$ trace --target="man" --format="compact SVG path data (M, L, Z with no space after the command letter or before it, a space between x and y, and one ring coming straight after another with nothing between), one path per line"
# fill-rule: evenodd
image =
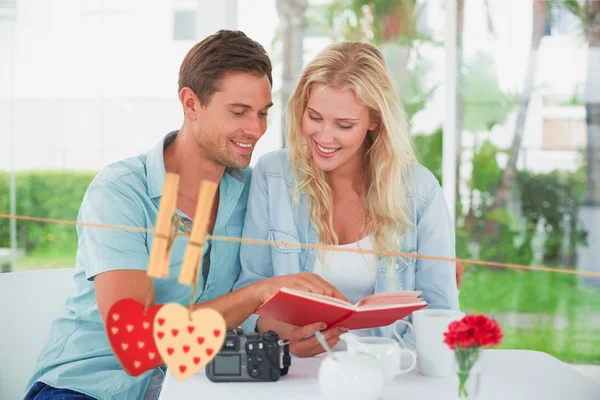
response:
M271 91L272 86L271 63L263 47L238 31L219 31L193 47L182 62L179 74L179 96L185 119L180 130L169 134L147 153L109 165L98 174L87 189L77 221L154 229L166 171L180 175L176 212L188 225L195 214L199 184L203 179L218 182L219 188L210 213L208 232L216 235L241 236L251 174L248 167L255 144L266 131L268 110L272 106ZM65 313L53 323L49 342L41 353L25 399L134 399L157 398L164 374L164 366L135 377L126 374L110 348L104 324L108 310L120 299L131 298L144 304L150 292L151 305L175 302L186 306L190 302L192 287L177 282L188 239L180 235L173 244L169 278L151 280L146 274L154 234L135 231L77 226L79 244L74 275L75 289L67 301ZM239 243L220 241L208 242L204 248L195 307L209 307L221 312L229 327L238 326L267 299L283 286L344 298L337 290L316 275L300 274L268 279L242 289L230 292L240 272Z

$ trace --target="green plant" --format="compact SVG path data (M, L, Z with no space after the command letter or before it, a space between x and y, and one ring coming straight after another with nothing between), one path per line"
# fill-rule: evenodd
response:
M438 181L442 184L442 152L443 130L442 128L438 128L432 134L417 134L413 135L413 141L418 161L422 165L431 171Z
M432 67L431 62L421 55L419 49L424 43L436 44L428 34L420 29L419 22L424 4L417 0L335 0L331 4L310 6L308 13L308 22L327 34L335 41L345 40L370 42L378 46L384 57L398 93L401 98L409 120L425 107L426 103L432 98L439 86L439 82L432 82L428 74Z
M392 42L410 45L418 41L430 41L432 37L419 28L419 21L424 8L424 3L418 0L334 0L328 7L327 18L329 26L333 28L334 34L338 40L367 40L378 45Z
M474 133L482 131L488 132L496 125L505 121L509 113L515 109L519 99L517 94L510 92L504 92L500 87L495 63L492 55L486 52L477 52L466 64L462 88L464 103L464 129Z
M556 265L560 264L573 266L575 262L574 256L578 245L586 243L586 232L580 228L578 221L579 204L576 193L583 191L576 186L582 185L573 175L562 174L558 171L537 174L529 171L520 171L517 180L520 194L521 211L526 220L528 236L533 236L539 225L545 231L544 250L542 260L545 264Z
M16 173L15 181L16 185L16 214L47 219L76 221L80 204L86 191L96 172L80 171L23 171ZM40 251L51 249L55 251L72 250L77 247L77 238L75 225L30 221L17 221L18 247L23 248L28 252L35 250ZM8 172L0 172L0 212L9 214L10 209L10 199L9 176ZM10 223L8 219L0 219L0 247L10 247Z

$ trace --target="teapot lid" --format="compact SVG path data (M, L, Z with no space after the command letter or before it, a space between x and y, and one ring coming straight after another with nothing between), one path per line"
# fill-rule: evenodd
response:
M329 355L328 358L332 358L334 361L344 363L358 362L371 361L371 360L377 362L377 358L373 355L359 350L357 351L339 351L335 352L335 356L333 355Z

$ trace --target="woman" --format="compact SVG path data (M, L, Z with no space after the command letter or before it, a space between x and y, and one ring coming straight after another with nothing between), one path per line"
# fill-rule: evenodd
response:
M380 51L373 45L355 42L330 45L307 65L289 102L287 113L287 139L289 149L269 153L260 159L254 169L243 233L243 237L310 244L324 244L450 257L455 256L454 227L440 185L427 169L417 164L404 112ZM338 289L353 303L373 293L419 289L429 308L459 309L454 263L403 257L379 257L375 255L344 252L316 252L312 249L275 245L242 244L240 253L242 268L236 288L271 276L302 272L318 274ZM297 356L310 356L324 351L315 338L307 335L322 328L319 324L297 327L254 315L242 325L245 331L256 329L260 332L271 329L290 340L290 351ZM323 333L331 347L336 345L343 330L325 329ZM371 329L368 334L394 338L392 326ZM406 344L414 349L414 340L404 324L397 324Z

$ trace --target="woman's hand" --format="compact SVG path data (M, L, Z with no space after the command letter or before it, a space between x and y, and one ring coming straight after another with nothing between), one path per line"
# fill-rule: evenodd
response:
M261 280L255 283L256 292L256 297L261 305L269 299L283 287L332 297L347 301L347 298L343 296L341 292L318 275L313 273L302 272L294 274L277 276Z
M271 330L277 332L281 339L288 339L290 347L290 353L298 357L309 357L323 353L325 350L318 341L314 333L317 331L321 331L329 347L333 348L340 340L339 336L348 330L344 327L337 327L328 329L324 323L315 323L300 327L281 322L267 317L260 317L257 322L257 328L260 333Z

